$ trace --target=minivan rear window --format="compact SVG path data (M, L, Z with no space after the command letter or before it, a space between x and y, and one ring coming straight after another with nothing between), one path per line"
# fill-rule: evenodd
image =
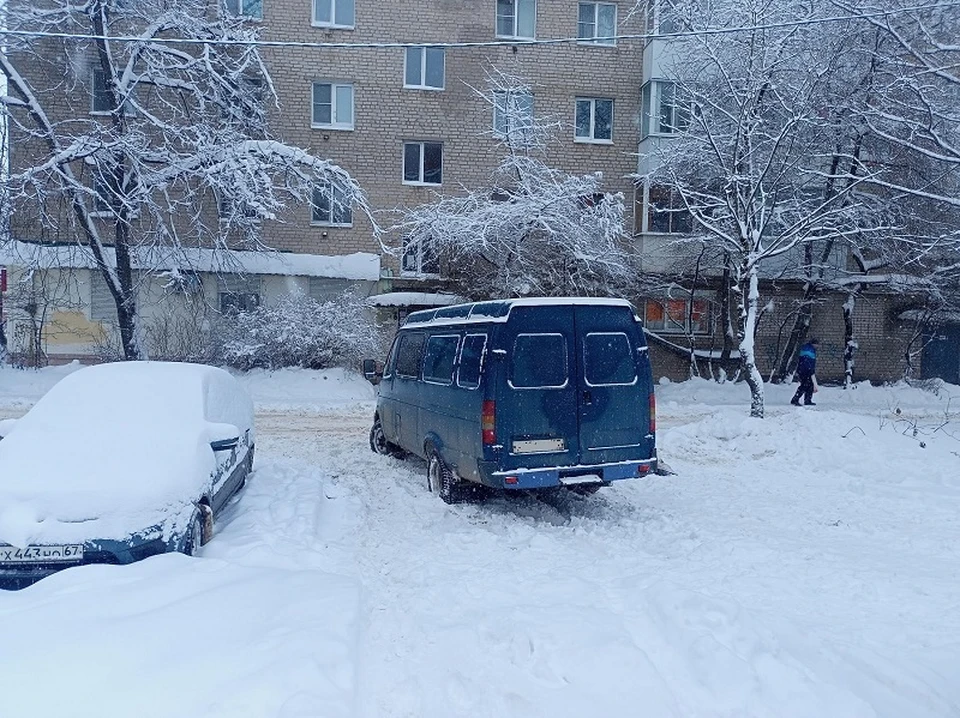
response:
M453 379L453 370L459 345L459 335L435 335L428 338L423 366L423 378L425 382L449 385Z
M611 332L609 333L588 333L583 342L585 380L590 386L612 385L632 385L636 380L635 362L631 350L629 339L625 333Z
M567 385L567 354L565 337L561 334L545 333L519 334L514 343L509 369L509 384L515 388L559 388Z
M419 376L420 365L424 341L424 334L408 334L401 337L396 366L396 374L401 377L414 378Z
M479 387L482 364L487 338L486 334L471 334L465 336L462 347L457 382L460 387L472 389Z

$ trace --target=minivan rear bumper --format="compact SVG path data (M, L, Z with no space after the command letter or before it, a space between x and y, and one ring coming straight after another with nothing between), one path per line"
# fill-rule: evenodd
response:
M658 460L654 457L646 460L625 461L596 465L569 466L534 468L523 468L511 470L499 470L494 462L480 462L480 472L486 484L499 488L524 490L581 484L605 484L619 480L644 477L656 472Z

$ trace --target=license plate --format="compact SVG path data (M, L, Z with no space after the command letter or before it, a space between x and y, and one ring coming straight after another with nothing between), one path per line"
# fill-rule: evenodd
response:
M546 453L553 453L565 451L565 444L564 439L559 438L546 439L514 440L512 444L512 453L517 454Z
M51 562L79 561L83 559L84 548L82 544L76 545L60 545L30 546L23 548L19 548L11 546L0 546L0 564L46 563Z

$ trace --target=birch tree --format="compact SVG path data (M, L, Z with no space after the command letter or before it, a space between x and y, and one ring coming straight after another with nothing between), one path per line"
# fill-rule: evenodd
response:
M287 201L308 201L314 184L332 182L343 190L334 195L367 211L362 192L346 171L326 160L272 138L266 120L268 103L277 104L271 79L255 43L260 33L255 23L228 13L225 5L199 0L65 0L34 5L14 0L6 4L7 50L0 58L7 89L0 108L14 143L4 189L26 236L68 238L88 253L115 300L124 355L130 360L143 356L138 325L135 266L149 271L151 255L180 256L187 247L265 250L259 223L275 219Z
M490 71L488 86L476 92L493 110L501 158L488 186L462 189L457 195L439 195L434 202L405 210L400 220L389 230L406 252L435 252L444 278L452 282L457 292L472 299L534 295L597 295L620 294L636 279L631 255L626 251L623 194L605 192L601 173L571 174L551 167L546 160L546 145L560 124L554 119L534 115L533 90L524 78L494 69Z
M675 6L680 26L687 29L730 32L694 34L671 41L670 76L675 99L657 108L661 114L644 122L661 121L668 114L672 140L656 144L654 168L644 179L649 183L669 187L681 198L681 208L693 217L695 237L715 247L719 256L725 257L736 308L731 317L741 359L743 375L751 391L750 416L764 416L764 383L755 359L754 339L760 308L760 269L791 260L825 242L841 242L882 230L884 223L875 216L882 203L859 190L873 172L856 151L856 137L848 137L835 112L836 89L830 69L842 60L847 49L841 40L826 37L819 25L786 22L811 15L808 7L748 0L744 3L715 5L708 14L697 4Z

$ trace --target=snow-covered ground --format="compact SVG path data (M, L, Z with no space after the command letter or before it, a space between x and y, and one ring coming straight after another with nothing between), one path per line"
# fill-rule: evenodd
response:
M960 715L960 390L955 386L937 396L904 386L820 390L815 409L788 406L791 387L768 387L766 420L750 420L746 387L697 381L659 386L659 447L677 475L624 482L589 498L497 498L480 505L447 506L426 492L422 465L376 456L366 446L374 392L361 379L344 373L287 371L244 376L258 406L258 456L255 476L218 525L218 534L198 559L166 554L126 567L85 567L63 572L20 592L0 592L0 715L20 717L358 717L803 716L911 718ZM28 372L0 369L0 418L20 414L70 368Z

